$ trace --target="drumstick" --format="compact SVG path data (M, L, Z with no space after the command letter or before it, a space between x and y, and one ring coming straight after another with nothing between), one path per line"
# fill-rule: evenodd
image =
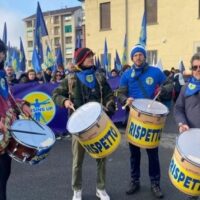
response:
M9 89L9 93L11 98L19 110L22 116L23 114L25 117L25 115L15 100L13 96L10 91ZM32 116L29 116L29 118L35 122L41 129L45 130L39 123L39 122L35 120Z
M36 132L26 131L14 129L8 129L8 131L12 132L16 132L29 134L40 135L46 135L44 133L40 133Z
M71 105L70 107L75 113L75 109L73 105Z
M122 110L125 110L128 105L128 102L126 102L126 103L123 107L122 105Z
M153 99L151 103L149 104L148 104L147 108L149 109L153 104L159 95L160 95L161 91L162 90L160 90Z

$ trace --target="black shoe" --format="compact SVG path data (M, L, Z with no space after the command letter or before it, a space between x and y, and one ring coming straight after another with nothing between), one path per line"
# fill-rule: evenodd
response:
M129 188L126 192L127 195L131 195L137 192L138 190L139 192L140 187L140 183L138 182L133 182L131 183Z
M164 196L159 185L156 184L152 184L151 186L151 190L155 197L159 199L163 198Z

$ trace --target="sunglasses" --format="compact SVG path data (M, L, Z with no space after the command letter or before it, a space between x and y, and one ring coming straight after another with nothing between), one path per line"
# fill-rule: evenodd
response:
M60 74L56 74L56 76L63 76Z
M199 65L194 65L193 67L192 65L192 70L195 71L198 69L200 69L200 65L198 66Z

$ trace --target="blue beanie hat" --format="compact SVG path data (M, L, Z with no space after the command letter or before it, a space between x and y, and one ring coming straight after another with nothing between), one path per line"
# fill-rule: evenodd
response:
M143 54L146 59L146 52L145 47L140 44L135 45L133 48L132 48L130 56L131 56L131 61L133 57L136 53L138 53L139 52Z

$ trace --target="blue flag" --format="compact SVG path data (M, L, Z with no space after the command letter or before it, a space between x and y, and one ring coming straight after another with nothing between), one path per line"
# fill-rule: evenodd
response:
M141 29L140 33L139 42L141 45L146 46L147 34L147 27L146 29L147 25L146 12L146 10L143 15L143 17Z
M19 52L15 49L13 47L12 54L12 59L11 63L13 64L11 64L15 72L18 72L19 70Z
M44 63L47 68L49 68L49 67L53 70L55 63L55 57L54 57L52 52L50 48L49 47L48 43L46 44L47 46L46 51L46 55Z
M42 68L40 63L38 54L36 48L34 48L32 56L32 61L33 69L37 72L35 73L42 72Z
M19 64L19 71L25 72L26 70L26 60L25 53L22 41L21 36L20 38L20 49Z
M4 25L3 34L2 40L7 46L7 26L5 21Z
M63 59L61 47L59 46L56 51L56 65L59 66L64 66L63 63Z
M82 46L81 36L82 35L78 34L76 40L76 48L81 48Z
M103 61L103 66L106 72L107 78L108 76L108 53L107 42L105 38L104 48Z
M48 35L48 34L45 22L43 16L40 6L39 2L38 1L37 9L35 25L35 35L34 39L35 39L34 43L34 47L38 50L37 51L39 57L39 61L41 65L43 62L43 53L42 40L41 42L42 37Z
M127 63L127 34L125 34L124 42L123 47L124 48L123 52L122 61L122 65L128 64Z
M121 61L118 54L117 49L116 51L115 64L115 69L119 72L122 70L122 66Z

